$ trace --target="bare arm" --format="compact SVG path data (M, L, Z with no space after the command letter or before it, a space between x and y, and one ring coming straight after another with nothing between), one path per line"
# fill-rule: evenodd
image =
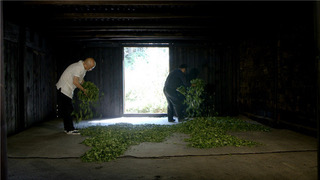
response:
M79 77L74 76L73 80L73 84L82 91L86 94L86 89L83 88L81 84L84 82L82 81L80 85L79 78Z

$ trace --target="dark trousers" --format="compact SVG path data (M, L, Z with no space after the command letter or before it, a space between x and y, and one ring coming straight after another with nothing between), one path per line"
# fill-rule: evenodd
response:
M61 92L59 88L58 95L58 114L63 120L64 126L64 130L69 131L73 130L75 129L73 123L73 119L71 115L71 114L73 111L73 106L72 99L62 93Z
M168 114L168 121L173 121L173 116L175 115L177 116L179 121L183 119L184 117L185 106L183 105L184 99L183 95L181 94L177 94L180 92L178 92L174 89L167 88L163 88L165 89L163 90L167 100L168 104L167 112Z

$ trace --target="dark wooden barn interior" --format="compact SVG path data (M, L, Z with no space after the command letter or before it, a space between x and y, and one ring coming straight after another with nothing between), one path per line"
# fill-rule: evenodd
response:
M56 101L55 85L57 78L68 64L87 57L94 57L98 64L95 70L87 75L87 79L94 82L104 92L103 117L118 117L123 115L123 93L122 50L123 46L166 46L170 48L170 69L176 68L182 62L200 71L199 77L205 80L216 97L215 104L217 112L221 115L231 115L244 114L276 126L288 126L312 133L316 133L316 68L315 64L314 19L313 3L291 2L231 2L155 2L151 1L135 2L108 2L104 1L94 2L8 2L4 1L4 20L5 107L6 121L8 134L12 134L29 127L33 124L54 117Z
M22 131L37 123L49 120L56 117L56 92L55 85L60 74L69 64L88 57L93 57L98 62L95 70L87 74L86 79L95 83L105 95L101 110L103 117L123 117L123 46L163 46L170 48L170 70L183 63L199 70L199 77L205 80L209 92L215 95L215 110L222 116L232 116L243 115L276 128L288 128L316 137L318 111L317 98L319 94L317 88L317 61L319 41L315 29L319 28L319 6L314 2L277 2L205 1L201 2L193 1L12 1L2 1L3 20L2 59L1 71L4 84L1 109L6 126L6 134L11 135Z

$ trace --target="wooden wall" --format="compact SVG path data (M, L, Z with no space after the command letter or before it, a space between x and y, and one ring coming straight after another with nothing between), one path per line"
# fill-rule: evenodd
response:
M225 45L216 45L208 43L169 43L168 45L170 53L170 70L177 68L180 64L185 63L189 65L188 72L195 67L199 72L199 78L204 79L208 86L210 93L216 97L215 100L216 111L221 115L232 115L238 113L236 98L237 100L237 84L235 75L237 72L237 63L234 49ZM87 72L85 79L86 80L94 82L104 94L102 105L100 110L104 118L105 117L119 117L123 115L123 69L122 65L123 59L123 43L94 43L92 44L72 44L67 47L62 46L57 48L59 53L58 76L60 76L65 68L72 63L87 57L93 57L97 62L96 68L91 72Z
M316 70L314 41L313 10L311 6L299 6L301 7L288 8L287 11L297 12L290 15L285 14L272 21L269 27L273 27L271 31L257 31L254 35L248 36L245 40L241 41L239 48L240 64L239 82L240 86L239 93L239 102L240 112L247 115L252 118L263 121L273 126L291 128L295 130L315 135L316 129ZM266 34L263 36L258 34Z
M4 180L8 179L8 172L7 151L7 130L5 120L4 103L5 99L4 90L5 92L4 81L4 60L3 55L4 57L3 46L4 46L3 41L3 34L4 34L2 30L3 28L3 3L1 0L0 5L0 30L1 28L0 37L0 140L1 138L0 147L0 179Z
M14 23L6 22L4 25L4 43L5 89L5 107L4 107L8 132L8 134L16 133L31 126L32 124L47 120L55 115L55 94L52 90L56 75L55 68L55 62L52 56L52 53L44 36L27 27L20 26Z
M68 47L70 48L64 47L59 52L60 56L58 58L59 60L57 68L58 68L58 79L66 67L72 63L83 60L87 57L93 57L96 61L97 64L93 71L86 73L85 80L90 81L97 85L98 87L104 94L101 104L98 110L100 111L103 117L118 117L122 116L123 112L123 87L122 54L122 48L117 45L109 44L99 44L89 45L82 46L78 44L75 44Z
M204 79L208 86L209 92L216 97L214 101L217 112L221 115L236 115L240 113L272 122L313 131L316 123L315 117L316 107L315 94L316 85L315 77L316 72L314 55L313 18L312 7L309 3L305 6L288 6L284 14L281 8L271 15L259 16L259 21L255 18L246 18L242 21L234 24L234 28L222 33L218 40L213 39L217 34L210 36L210 42L201 40L181 40L165 42L170 49L170 66L171 70L183 63L189 64L189 72L194 68L198 69L200 78ZM122 47L129 42L112 40L86 42L81 39L63 42L59 40L54 42L49 40L50 35L44 35L29 27L18 25L7 21L4 26L5 100L4 107L9 135L22 130L55 115L56 95L55 84L66 67L71 64L87 57L94 57L97 62L97 67L86 75L86 79L95 83L104 94L100 111L103 117L118 117L123 115L123 56ZM252 17L251 13L243 17ZM158 43L156 41L146 43Z
M177 68L180 64L184 63L189 66L187 74L195 67L199 72L199 78L203 79L207 85L207 92L214 96L214 103L216 111L220 115L233 115L238 113L237 102L237 79L236 75L238 70L237 61L237 52L234 47L223 44L201 43L173 43L170 49L170 65L171 69Z

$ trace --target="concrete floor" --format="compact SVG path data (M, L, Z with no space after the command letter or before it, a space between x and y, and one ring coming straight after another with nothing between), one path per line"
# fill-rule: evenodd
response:
M254 179L305 180L317 180L317 139L284 129L274 129L270 132L257 132L231 133L236 136L264 144L256 147L226 147L207 149L188 148L183 140L187 136L183 134L176 134L161 143L144 143L130 147L124 155L114 161L102 163L82 163L79 157L91 148L81 144L85 137L74 135L67 135L62 132L62 121L57 119L34 126L27 130L8 138L8 172L9 180L24 179L22 180L55 179L86 180L123 179L127 180L144 179L149 180L172 179L187 180L200 179L235 180L239 179L248 180ZM89 121L76 124L80 128L95 125L107 125L119 122L131 122L135 124L142 124L150 122L157 124L168 124L165 118L118 118L97 122Z

